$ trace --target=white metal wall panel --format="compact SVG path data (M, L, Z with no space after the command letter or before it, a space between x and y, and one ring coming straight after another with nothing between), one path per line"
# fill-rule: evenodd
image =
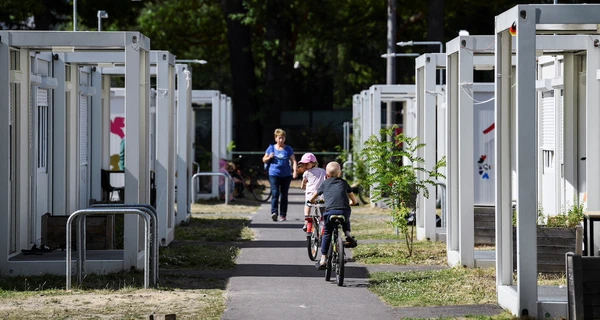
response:
M87 122L88 114L88 97L81 95L79 97L79 141L80 153L79 151L80 159L80 165L88 165L88 145L87 141L88 133L88 126Z
M473 118L475 123L473 127L474 133L474 148L475 164L474 168L475 172L474 191L474 204L478 205L493 206L495 201L495 178L493 165L495 164L495 134L494 101L489 101L495 94L492 92L475 92L473 95L474 101L474 113ZM477 103L477 101L485 103Z
M541 118L542 149L547 150L555 150L554 144L555 134L555 110L554 95L554 91L546 91L542 93L542 109Z
M561 90L560 103L560 111L561 109L560 116L560 124L561 122L560 129L560 163L563 164L564 162L564 94L563 90Z
M40 106L48 106L48 90L46 89L37 88L37 105Z

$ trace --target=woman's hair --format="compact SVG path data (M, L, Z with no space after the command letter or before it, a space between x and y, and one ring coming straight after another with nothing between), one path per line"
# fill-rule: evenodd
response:
M276 137L281 136L286 137L286 132L282 129L278 128L276 129L275 129L274 133L274 137Z

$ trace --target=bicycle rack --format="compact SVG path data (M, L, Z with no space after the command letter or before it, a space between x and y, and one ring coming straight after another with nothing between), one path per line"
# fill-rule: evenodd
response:
M148 204L95 204L90 207L107 208L127 208L140 209L144 211L150 215L151 219L151 228L151 246L152 268L153 283L156 287L159 277L159 269L158 248L159 244L158 239L158 214L155 208ZM82 261L86 262L85 261L85 254ZM85 249L85 243L82 248Z
M150 215L142 210L130 208L123 208L101 209L89 208L75 211L68 218L66 226L66 290L71 290L71 267L72 263L71 258L71 224L76 217L78 222L77 231L78 257L85 257L84 251L85 235L85 216L88 215L111 214L137 214L143 218L145 223L144 231L145 235L144 240L144 288L148 288L149 276L149 269L150 265L149 261L150 243ZM82 263L84 259L78 259L78 283L81 284L82 280L82 272L84 268Z
M190 186L191 184L191 197L195 203L196 197L195 199L196 189L194 183L195 179L201 176L221 176L225 177L225 204L228 205L229 203L229 193L230 191L228 186L230 185L230 176L222 172L199 172L201 173L197 173L192 176Z

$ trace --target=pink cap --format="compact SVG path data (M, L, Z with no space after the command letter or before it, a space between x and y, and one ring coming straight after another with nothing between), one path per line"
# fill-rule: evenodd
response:
M316 157L311 153L305 153L302 157L299 163L306 163L317 162Z

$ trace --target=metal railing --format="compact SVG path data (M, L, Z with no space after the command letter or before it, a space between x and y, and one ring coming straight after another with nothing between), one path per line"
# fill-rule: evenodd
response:
M155 208L148 204L95 204L90 206L96 208L126 208L139 209L144 211L150 215L151 219L151 239L151 244L152 274L153 285L156 286L158 282L159 276L159 262L158 255L159 257L158 249L159 245L158 238L158 222L159 224L158 214ZM84 257L82 261L85 261L85 254ZM85 249L85 244L83 248Z
M71 226L74 219L77 219L77 235L78 255L78 283L81 284L82 280L82 273L84 269L83 263L85 255L85 215L128 214L137 214L143 218L145 223L144 232L144 288L148 288L149 278L149 271L150 265L149 261L150 243L150 216L145 210L130 208L116 208L104 209L91 208L78 210L72 213L67 220L66 229L66 290L71 290L71 268L72 264L71 257Z
M222 172L201 172L193 175L191 179L190 186L191 184L191 197L194 202L196 201L196 188L194 182L195 179L201 176L221 176L225 177L225 204L228 205L229 203L229 197L230 189L229 187L231 182L231 178L229 175Z

